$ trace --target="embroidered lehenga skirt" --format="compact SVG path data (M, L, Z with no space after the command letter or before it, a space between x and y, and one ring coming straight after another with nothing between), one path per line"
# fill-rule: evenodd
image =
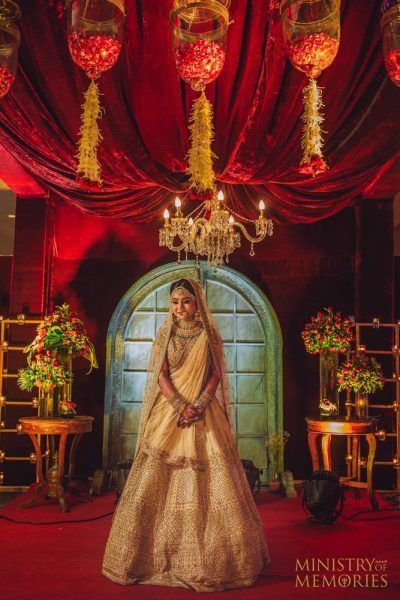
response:
M177 428L177 415L163 395L159 392L146 426L144 436L116 511L106 549L103 566L103 575L120 584L147 584L186 587L200 592L215 591L252 585L269 560L261 521L236 449L228 420L215 399L207 409L205 419L194 423L188 428ZM203 333L188 348L184 364L178 368L171 367L171 376L176 387L192 402L198 394L207 368L207 344Z

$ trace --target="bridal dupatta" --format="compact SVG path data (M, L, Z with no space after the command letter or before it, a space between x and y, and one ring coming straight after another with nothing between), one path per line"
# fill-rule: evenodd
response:
M212 316L208 308L201 285L197 280L186 278L192 286L195 293L196 303L205 332L214 367L219 377L219 385L215 396L228 420L231 424L230 409L231 405L229 389L226 373L226 367L223 349L222 341ZM135 456L139 453L143 437L144 431L152 409L159 392L158 380L166 354L173 321L171 307L168 314L159 330L154 341L148 368L147 377L138 433ZM183 396L187 396L182 392Z

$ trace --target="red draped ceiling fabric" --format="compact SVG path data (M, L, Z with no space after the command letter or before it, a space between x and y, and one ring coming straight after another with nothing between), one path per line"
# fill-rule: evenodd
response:
M342 36L339 53L332 66L319 79L324 90L326 143L324 151L331 170L314 179L297 173L300 156L302 89L307 79L290 65L284 54L278 2L233 0L225 67L217 82L207 87L207 94L215 108L215 131L216 173L233 206L248 215L254 214L259 197L266 199L269 215L281 222L308 222L327 217L350 205L366 192L392 163L400 149L399 91L386 77L382 56L379 26L379 3L360 0L342 0ZM178 77L171 48L168 17L173 0L128 0L124 46L117 65L99 79L104 115L101 121L103 140L99 153L105 182L101 188L78 180L75 175L75 145L80 123L81 103L89 80L70 58L66 40L66 17L61 0L20 1L23 13L19 73L11 92L0 102L0 143L40 186L69 204L89 213L109 217L133 217L139 222L158 218L169 199L186 188L185 159L188 148L188 117L195 94ZM12 177L3 163L0 173L13 186Z

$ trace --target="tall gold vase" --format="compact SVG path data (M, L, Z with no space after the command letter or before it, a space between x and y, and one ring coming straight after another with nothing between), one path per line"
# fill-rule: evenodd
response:
M368 411L369 399L368 394L364 393L357 393L355 401L355 416L359 419L368 419Z
M39 416L45 418L50 418L54 417L54 408L56 405L54 394L54 390L50 390L47 392L41 391L39 395Z
M39 416L46 418L55 418L60 417L67 418L71 418L75 415L72 413L63 413L60 409L60 403L71 399L72 395L72 383L65 383L64 385L55 387L47 392L41 390L39 394ZM63 363L65 369L70 373L72 372L72 353L58 353L57 356L59 360Z
M74 413L70 412L66 413L61 411L59 407L59 403L62 402L71 401L72 397L72 383L66 383L58 388L59 392L59 400L57 408L58 409L57 413L59 417L64 418L74 418ZM72 354L69 352L59 356L60 360L63 364L65 369L71 374L72 372Z

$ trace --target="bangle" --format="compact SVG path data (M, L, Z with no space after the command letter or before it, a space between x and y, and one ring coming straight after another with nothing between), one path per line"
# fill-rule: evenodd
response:
M211 395L204 391L203 391L197 400L193 403L195 407L199 408L204 412L209 404L212 402L213 398Z
M175 412L181 414L185 408L186 404L186 403L179 392L177 392L168 400L174 409Z

